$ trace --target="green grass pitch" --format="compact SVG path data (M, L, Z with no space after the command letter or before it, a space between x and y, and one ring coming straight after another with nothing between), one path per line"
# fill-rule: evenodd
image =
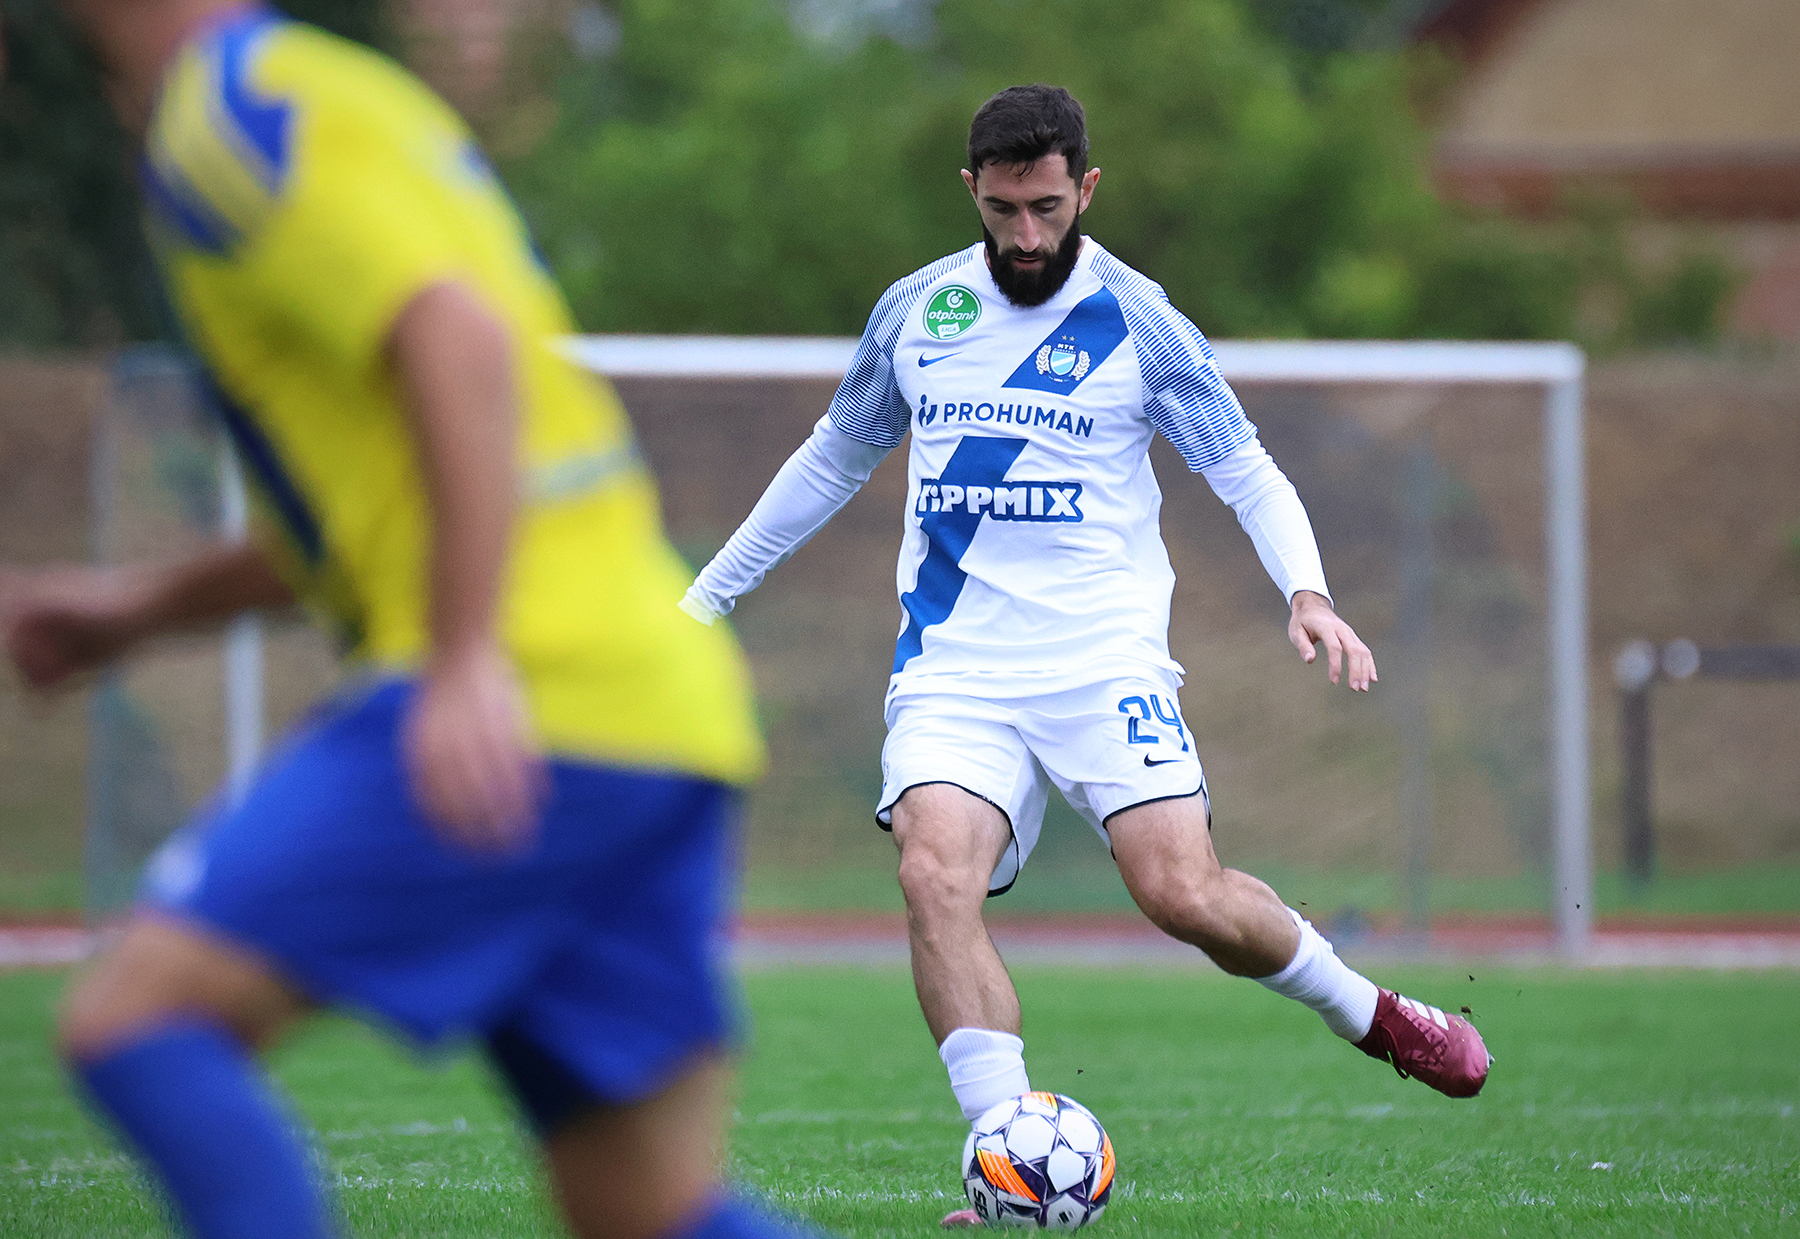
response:
M1117 1236L1800 1235L1800 980L1790 974L1595 973L1405 970L1396 978L1407 991L1440 1005L1469 1006L1499 1060L1485 1095L1471 1103L1447 1101L1337 1042L1312 1015L1251 986L1206 971L1066 969L1019 971L1034 1086L1071 1093L1094 1109L1113 1133L1121 1165L1112 1204L1096 1231ZM737 1176L777 1201L848 1236L926 1235L961 1196L952 1165L963 1131L901 969L793 969L755 972L744 983L756 1030L744 1071L734 1158ZM276 1069L315 1128L355 1235L532 1236L554 1234L527 1153L478 1066L464 1057L424 1067L356 1026L333 1020L310 1029L276 1056ZM45 1045L57 976L0 975L0 1235L22 1239L166 1235L158 1213L128 1164L70 1101Z

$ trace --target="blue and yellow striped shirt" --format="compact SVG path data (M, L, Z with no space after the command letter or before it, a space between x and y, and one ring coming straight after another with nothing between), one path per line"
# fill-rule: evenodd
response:
M658 499L615 393L555 354L552 341L572 328L564 301L535 257L519 217L458 117L415 78L376 53L260 8L234 11L190 41L169 67L149 133L143 177L152 239L175 308L217 386L220 407L258 486L272 545L300 592L344 630L357 657L382 670L414 668L425 651L429 515L412 442L384 352L394 319L415 295L438 282L459 281L487 303L509 330L516 360L524 491L503 604L504 637L525 679L541 734L555 753L739 781L755 777L764 762L744 662L729 632L691 624L673 607L689 576L662 533Z

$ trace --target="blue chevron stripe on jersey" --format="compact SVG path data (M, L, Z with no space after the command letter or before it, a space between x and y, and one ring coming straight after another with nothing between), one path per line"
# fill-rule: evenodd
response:
M922 650L923 630L948 618L968 577L959 564L968 549L985 513L963 509L928 513L919 524L928 541L928 551L919 568L914 588L900 598L909 618L897 642L893 671L897 673ZM967 435L962 438L942 471L941 481L963 486L994 486L1001 482L1029 440L1021 438Z
M224 255L237 243L241 234L218 212L173 163L160 168L155 160L146 157L140 160L141 183L148 217L152 226L152 239L167 236L203 252Z
M1103 363L1127 336L1127 326L1118 301L1110 290L1104 287L1079 302L1051 334L1022 362L1003 386L1010 388L1030 388L1063 394L1073 391L1093 369Z
M278 192L286 174L290 150L293 110L287 102L257 98L248 80L250 61L259 41L284 19L269 9L255 8L225 26L217 35L219 101L230 124L220 130L264 187L271 193Z

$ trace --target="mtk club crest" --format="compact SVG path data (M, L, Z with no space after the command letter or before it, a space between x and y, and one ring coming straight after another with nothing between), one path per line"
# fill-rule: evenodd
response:
M1052 342L1044 344L1037 352L1035 360L1036 369L1039 374L1079 381L1087 374L1091 366L1091 358L1088 352L1077 347L1072 336L1065 336Z

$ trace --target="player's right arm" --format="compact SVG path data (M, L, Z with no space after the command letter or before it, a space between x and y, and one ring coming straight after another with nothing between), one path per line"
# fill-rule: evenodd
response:
M739 598L759 585L768 572L788 559L829 521L867 481L877 466L904 437L912 415L894 379L892 356L904 320L943 261L893 284L873 309L856 355L827 412L804 443L783 466L744 522L701 572L679 605L687 614L707 625L733 610Z
M284 606L295 597L259 547L251 543L218 543L174 563L106 566L64 565L31 570L9 570L0 575L0 614L7 653L29 685L49 690L82 673L105 667L156 635L209 628L247 609Z
M405 727L405 748L415 791L434 824L456 841L476 849L506 849L529 841L546 777L520 682L499 637L497 614L517 505L518 420L512 352L504 326L473 291L456 280L432 285L410 298L388 334L386 353L403 399L430 511L427 617L429 648Z
M864 444L837 427L828 415L820 419L812 434L780 469L745 521L701 572L679 604L687 614L708 625L734 608L738 599L759 585L768 572L788 559L809 540L855 495L891 449Z

